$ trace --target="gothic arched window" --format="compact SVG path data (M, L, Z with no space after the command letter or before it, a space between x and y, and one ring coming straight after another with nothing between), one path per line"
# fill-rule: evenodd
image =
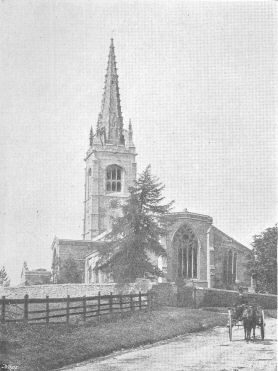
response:
M178 276L182 278L197 278L198 274L197 272L198 262L198 244L197 239L194 234L192 230L186 226L182 226L176 233L173 240L173 246L177 249L178 261Z
M91 176L92 172L91 168L89 168L88 172L88 176Z
M106 191L109 192L121 192L122 186L122 170L119 166L115 165L110 165L112 166L108 166L106 170Z

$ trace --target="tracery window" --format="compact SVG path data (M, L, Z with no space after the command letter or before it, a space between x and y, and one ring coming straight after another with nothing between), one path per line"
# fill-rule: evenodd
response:
M233 282L232 268L233 260L233 254L231 250L230 250L228 254L228 273L227 280L228 284L232 284Z
M233 282L235 283L237 276L237 253L234 253L233 260Z
M198 272L197 274L198 260L198 243L196 238L192 230L186 226L182 226L176 233L174 237L173 243L178 252L178 276L182 278L197 278Z
M119 166L115 165L110 165L112 166L108 166L106 170L106 191L109 192L121 192L122 186L122 170Z
M92 268L93 267L89 266L88 271L88 283L92 283Z
M233 252L234 251L230 250L224 255L223 266L223 275L224 281L225 283L230 285L234 283L235 283L237 274L237 253L233 253Z

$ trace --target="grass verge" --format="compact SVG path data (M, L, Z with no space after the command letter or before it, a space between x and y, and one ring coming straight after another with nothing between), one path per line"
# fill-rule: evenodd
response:
M165 307L149 313L145 312L139 312L127 317L98 324L91 322L66 326L65 324L34 325L12 324L1 325L0 346L0 362L13 366L18 366L17 369L21 371L30 370L50 370L92 358L105 355L117 350L132 348L144 344L149 344L191 332L203 330L218 325L225 325L227 320L226 315L214 312L190 309Z

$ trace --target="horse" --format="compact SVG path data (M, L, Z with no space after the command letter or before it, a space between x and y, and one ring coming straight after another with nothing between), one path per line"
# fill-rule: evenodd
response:
M258 317L257 308L256 308L252 306L246 306L243 311L242 315L245 338L246 342L250 341L251 335L251 331L253 328L253 339L255 339L255 331L258 320Z

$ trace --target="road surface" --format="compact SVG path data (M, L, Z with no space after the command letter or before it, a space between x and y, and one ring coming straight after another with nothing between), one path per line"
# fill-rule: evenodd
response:
M270 318L266 318L266 334L264 342L260 338L260 329L257 328L257 336L255 342L246 343L243 339L243 328L237 328L233 330L233 342L229 341L227 328L219 327L205 332L195 333L187 335L150 346L146 346L133 350L115 353L106 357L100 358L64 369L70 371L183 371L240 371L244 370L261 371L272 371L276 370L276 348L277 342L276 323L276 319Z

